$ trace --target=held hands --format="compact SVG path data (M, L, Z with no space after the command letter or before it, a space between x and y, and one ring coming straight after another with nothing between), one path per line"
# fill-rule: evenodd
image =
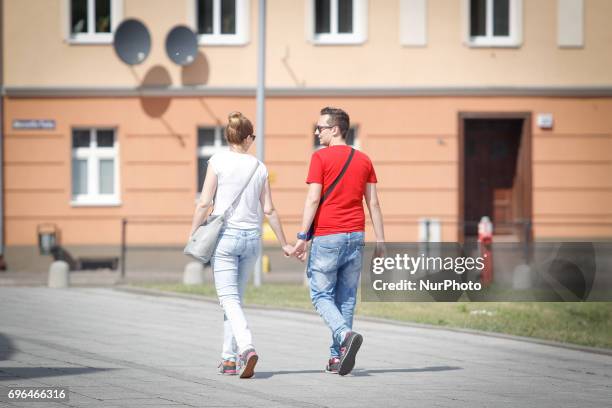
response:
M304 262L307 256L308 250L308 243L303 240L298 240L295 245L286 244L282 246L282 250L283 250L285 257L289 257L294 256L300 261Z
M308 250L308 242L304 240L298 239L294 247L294 256L301 261L304 262L307 256Z
M294 248L293 246L289 244L286 244L282 246L282 249L284 253L284 256L287 258L291 257L294 253Z
M282 248L286 257L294 256L300 261L304 262L307 256L308 252L308 241L298 239L294 246L287 244L282 247ZM379 240L376 244L374 251L374 257L376 258L385 257L387 252L385 242Z

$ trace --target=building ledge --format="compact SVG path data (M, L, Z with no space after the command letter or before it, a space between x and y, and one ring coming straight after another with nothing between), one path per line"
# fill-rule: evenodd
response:
M559 97L612 97L612 85L600 86L461 86L443 87L391 87L385 86L375 87L266 87L266 95L270 97L343 97L428 96L536 96ZM149 87L145 88L133 87L46 87L6 86L2 89L2 95L12 98L77 97L189 97L216 96L254 97L256 93L256 87L220 87L198 86L176 87Z

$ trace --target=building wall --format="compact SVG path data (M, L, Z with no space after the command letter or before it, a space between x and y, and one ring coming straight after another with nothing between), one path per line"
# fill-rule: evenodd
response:
M439 218L443 226L443 240L456 240L459 202L458 185L458 112L551 112L555 119L555 128L549 132L541 130L533 123L533 213L536 238L559 237L610 237L612 228L601 223L612 223L612 118L612 99L445 97L351 98L295 98L273 97L267 101L266 160L272 181L273 197L291 238L299 228L306 189L304 182L313 142L312 130L321 107L326 105L343 106L351 115L353 124L357 125L359 145L373 159L379 180L379 186L388 240L416 241L419 217ZM5 120L6 227L7 245L36 245L36 224L53 221L61 228L63 242L70 245L117 244L120 240L122 218L129 218L128 242L135 245L182 244L188 231L196 197L196 127L224 123L227 113L238 108L251 118L255 117L255 104L252 98L212 97L208 98L173 98L162 118L150 118L144 109L148 102L137 98L47 98L41 99L5 98ZM121 205L108 207L71 207L71 128L77 126L116 126L119 144ZM12 119L41 117L57 120L53 131L12 130ZM369 224L366 238L374 239Z
M427 44L423 47L405 47L400 44L399 0L369 0L367 39L362 45L314 45L307 34L309 0L269 0L268 4L267 67L267 85L274 87L452 86L599 86L612 84L612 54L608 51L612 38L612 27L608 21L612 11L612 2L605 0L585 0L584 34L585 46L581 48L560 48L557 44L557 0L523 0L523 42L519 48L474 48L466 46L463 41L465 24L461 0L427 0ZM194 2L190 0L122 0L124 18L136 17L148 26L152 36L152 51L146 62L131 69L119 61L110 45L74 45L66 41L68 0L5 0L5 39L6 81L6 87L135 87L142 84L159 82L159 70L163 70L163 85L256 86L257 0L250 1L250 42L241 46L201 46L195 66L183 68L174 65L165 54L164 43L166 35L173 26L180 24L193 25Z
M421 217L440 219L444 241L456 241L459 221L459 112L528 112L532 114L533 219L535 239L570 238L609 238L612 234L612 97L580 97L580 92L548 92L546 96L479 95L465 88L518 87L520 91L545 87L609 89L612 85L612 26L608 22L612 9L611 0L585 0L584 48L560 48L557 43L557 0L523 0L523 41L519 48L471 48L464 43L463 0L427 0L427 41L424 47L408 47L400 45L399 0L368 0L367 41L358 45L318 45L311 42L307 27L310 0L268 0L267 85L271 90L266 105L265 161L270 172L274 199L290 238L298 232L306 189L304 181L313 147L313 129L320 108L327 105L345 107L357 128L359 147L372 157L377 173L388 241L416 241ZM32 267L39 223L55 223L61 230L62 243L88 256L87 248L113 252L121 240L121 219L128 219L127 242L129 246L181 246L186 239L197 195L197 126L224 125L228 112L238 110L255 119L255 98L248 91L256 86L257 44L257 0L250 1L249 42L239 46L200 46L195 64L180 68L170 61L163 50L166 34L177 24L194 25L193 0L121 0L123 18L138 18L148 26L152 36L152 52L143 64L130 68L117 59L111 44L71 44L67 39L68 0L4 0L2 18L2 67L4 91L4 222L7 250L22 259L8 263L24 269ZM74 206L71 202L71 129L75 127L115 127L119 147L121 204L113 206ZM14 119L54 119L55 130L13 130ZM136 97L142 88L148 91L161 85L180 92L195 86L203 96L171 96L160 89L155 97ZM553 113L555 122L553 130L539 130L534 119L538 113ZM403 91L401 96L388 96L395 88L432 87L434 92ZM84 88L101 88L107 97L95 97ZM234 97L223 91L231 88L247 88ZM30 97L19 93L21 87L31 89ZM367 222L367 239L373 239L372 228ZM324 92L326 88L346 88L341 92ZM49 259L39 257L37 268ZM379 88L366 96L368 88Z
M230 47L213 47L201 48L202 54L198 59L195 67L181 68L170 61L165 52L165 40L168 33L174 26L190 24L192 10L187 5L192 3L185 0L122 0L124 19L135 18L143 22L149 29L152 43L151 52L144 63L130 67L121 62L114 52L112 44L72 44L67 40L68 14L68 0L5 0L5 35L12 40L5 43L6 71L6 86L63 87L127 87L132 88L145 84L159 85L160 80L165 85L181 86L186 85L238 86L253 85L256 80L256 71L252 69L256 64L256 45L252 42L244 46ZM251 19L257 16L251 12ZM163 70L160 78L159 69Z
M416 86L489 86L494 85L517 86L592 85L610 84L612 80L612 54L607 51L612 38L612 30L607 21L612 12L612 1L598 0L585 2L585 29L586 47L578 49L560 49L557 45L557 0L523 0L523 44L518 48L471 48L463 43L465 25L461 0L427 0L427 44L423 47L407 47L399 44L399 0L369 0L368 40L361 46L319 46L304 41L303 10L292 3L276 0L270 2L270 20L278 23L269 25L269 85L274 86ZM280 63L287 55L287 65ZM292 79L291 70L298 81Z

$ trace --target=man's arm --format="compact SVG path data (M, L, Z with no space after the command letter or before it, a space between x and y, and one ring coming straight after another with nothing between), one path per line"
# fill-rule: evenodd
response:
M317 209L319 205L322 188L322 184L316 183L310 183L304 206L303 218L300 232L308 233L308 232L316 214ZM302 261L306 258L307 242L303 240L297 240L295 247L295 255Z
M377 244L375 254L376 257L384 256L385 251L384 244L385 240L383 218L379 200L375 183L366 183L366 190L364 195L373 225L375 235Z
M302 221L301 232L308 232L314 219L320 200L321 195L322 185L318 183L310 183L307 195L304 206L303 219Z

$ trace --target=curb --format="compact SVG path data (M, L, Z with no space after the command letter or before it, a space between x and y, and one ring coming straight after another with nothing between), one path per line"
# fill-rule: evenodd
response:
M406 322L388 319L359 315L357 319L370 322L396 325L415 328L464 333L524 342L572 350L602 355L612 356L612 349L608 349L578 345L574 344L507 334L501 333L489 332L473 329L448 327L419 323ZM177 298L218 304L217 299L200 295L196 295L135 287L134 286L114 286L112 289L117 291L148 296L161 297ZM301 309L286 307L278 307L259 305L245 305L244 307L248 309L263 310L273 310L297 313L308 315L316 315L315 311L308 311Z

